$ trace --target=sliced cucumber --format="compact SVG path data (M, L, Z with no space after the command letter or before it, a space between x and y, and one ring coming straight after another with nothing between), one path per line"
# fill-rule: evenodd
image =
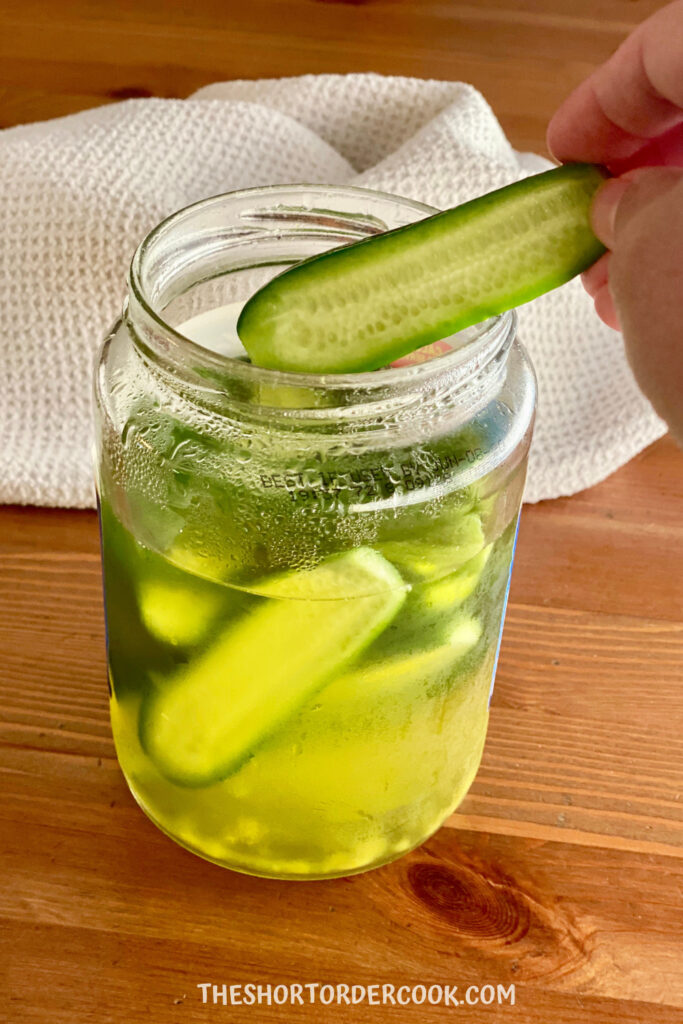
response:
M409 579L418 581L436 579L449 575L464 565L481 552L486 542L480 518L474 513L468 514L423 530L420 536L412 539L386 541L379 545L382 554L401 569Z
M389 658L376 666L366 662L365 672L355 665L327 684L282 730L275 734L231 782L259 816L282 830L284 822L295 821L305 836L307 821L326 822L324 835L315 839L336 853L377 833L378 823L404 822L407 813L413 823L425 809L460 797L477 763L485 733L489 678L472 673L465 662L480 628L475 619L462 620L460 632L454 628L449 642L437 645L423 655Z
M220 780L233 773L288 716L363 650L394 617L407 593L401 576L376 550L360 548L330 558L311 571L279 577L279 589L289 594L298 591L296 600L266 600L232 626L204 653L146 699L140 714L140 737L143 746L163 775L183 786L204 786ZM347 596L353 587L368 595L344 600L330 600L336 596Z
M334 402L334 396L327 394L322 390L299 386L295 387L286 385L274 385L267 383L260 383L256 385L257 389L256 397L259 404L267 407L285 409L306 409L328 407Z
M223 603L219 594L162 579L152 578L143 578L138 587L138 601L142 622L154 638L176 646L191 646L199 642L207 635Z
M209 582L221 584L229 577L229 568L225 560L217 557L215 553L208 554L176 542L165 552L165 556L173 566Z
M384 594L388 587L400 587L403 592L402 601L409 588L400 575L381 555L379 559L372 557L378 553L370 548L364 547L333 554L312 568L274 574L254 582L250 587L252 591L265 597L313 601L338 600L344 598L355 599L375 593Z
M437 613L443 611L449 611L466 600L473 592L477 585L491 552L492 544L483 549L471 560L453 573L423 587L416 602L430 613Z
M323 254L292 267L263 287L245 304L237 324L238 333L253 363L268 368L306 372L350 372L376 369L459 330L528 301L565 282L592 264L605 251L590 227L589 211L594 194L606 176L594 165L574 164L544 172L413 224Z
M451 626L442 643L437 646L414 653L404 654L384 658L373 663L367 663L345 673L327 685L320 698L321 707L328 709L355 699L361 700L366 708L368 715L372 716L372 702L374 698L398 695L406 687L410 688L432 682L476 645L482 634L482 626L476 618L464 617Z

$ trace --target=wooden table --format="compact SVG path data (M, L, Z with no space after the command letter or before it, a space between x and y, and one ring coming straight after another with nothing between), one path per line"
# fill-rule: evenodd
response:
M278 883L240 877L198 860L165 839L135 807L117 767L108 726L96 519L93 513L9 508L0 511L0 708L2 723L0 965L9 969L9 982L0 980L0 1019L14 1022L124 1024L210 1021L443 1021L456 1012L443 1006L227 1007L202 1003L200 983L458 984L460 999L469 985L516 985L516 1005L459 1007L461 1020L570 1024L683 1021L683 735L682 456L666 438L598 487L572 498L525 509L485 759L471 793L443 830L419 850L383 870L331 883ZM527 0L331 2L115 0L103 5L88 0L0 0L0 124L48 117L130 95L181 96L214 79L362 69L470 80L487 94L516 145L541 149L545 121L566 91L614 48L630 26L660 5L649 0Z

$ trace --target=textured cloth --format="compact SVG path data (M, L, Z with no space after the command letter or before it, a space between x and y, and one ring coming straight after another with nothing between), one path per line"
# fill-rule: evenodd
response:
M101 339L121 309L130 257L144 234L170 212L209 195L253 185L302 182L363 185L391 191L444 209L550 165L539 157L514 152L484 98L469 85L364 74L225 83L207 87L188 100L134 100L48 122L8 129L0 133L0 386L0 501L83 507L94 505L91 460L91 386L93 359ZM539 377L540 399L526 501L573 493L604 478L666 430L638 389L626 362L620 337L600 323L578 281L520 309L520 334L531 355Z

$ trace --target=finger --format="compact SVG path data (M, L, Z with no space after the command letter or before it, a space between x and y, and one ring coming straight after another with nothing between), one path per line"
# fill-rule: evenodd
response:
M600 187L593 200L591 208L591 224L594 232L603 244L609 248L613 246L614 232L614 227L617 209L625 193L632 185L631 177L625 176L620 178L609 179Z
M611 328L618 331L620 330L620 325L613 298L606 282L597 292L594 298L594 304L597 314L604 323Z
M611 159L609 163L609 168L613 174L620 175L636 167L669 166L676 166L683 167L683 122L663 134L650 141L644 146L628 157Z
M617 217L623 217L629 213L641 208L680 183L683 172L678 166L661 168L636 168L617 178L608 179L598 190L594 198L591 209L591 223L596 236L609 248L613 248Z
M606 283L608 279L609 265L609 253L604 253L590 268L582 273L581 277L583 285L585 289L591 297L595 298L596 294Z
M642 23L625 41L607 62L599 68L572 93L550 121L547 138L549 149L558 160L582 160L609 165L611 160L628 157L642 147L645 141L656 137L683 121L683 76L680 71L683 46L683 0L677 0Z
M641 388L678 438L683 444L683 337L681 330L683 305L683 170L668 169L642 171L642 179L624 194L617 210L615 225L615 245L610 262L609 288L619 313L627 355ZM662 182L667 174L669 186L655 193L658 178ZM675 175L679 182L671 186L670 182Z

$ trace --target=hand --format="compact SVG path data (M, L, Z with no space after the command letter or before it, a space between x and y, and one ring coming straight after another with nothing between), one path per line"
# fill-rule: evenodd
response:
M548 129L548 147L559 160L589 161L602 164L619 177L609 180L597 193L592 212L594 230L610 251L582 276L602 321L623 332L627 354L639 384L679 441L683 443L683 168L672 165L683 162L683 0L663 8L637 28L610 59L575 90L555 114Z

